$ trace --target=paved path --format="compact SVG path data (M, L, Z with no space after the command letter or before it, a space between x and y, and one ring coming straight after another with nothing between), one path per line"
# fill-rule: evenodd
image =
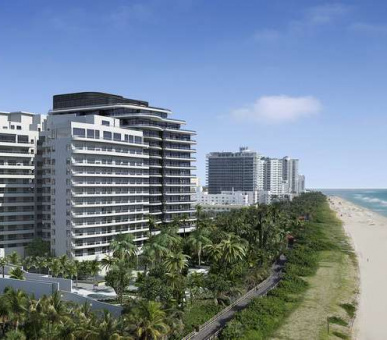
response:
M284 256L281 256L280 260L272 266L272 273L268 279L255 291L251 294L247 296L236 304L233 308L218 317L215 321L210 324L206 326L189 339L193 340L204 340L208 339L213 335L219 331L233 318L235 313L247 307L251 300L257 297L265 295L281 280L281 273L284 266L286 260Z

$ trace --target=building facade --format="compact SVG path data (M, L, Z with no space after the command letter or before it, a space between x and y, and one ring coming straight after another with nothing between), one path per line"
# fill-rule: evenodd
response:
M82 260L100 258L109 252L110 243L118 233L131 233L139 247L147 237L149 206L149 185L148 146L144 141L142 132L120 128L119 119L94 115L83 116L69 115L56 116L48 116L46 131L41 135L42 179L40 192L42 197L41 204L44 213L39 221L43 237L50 240L52 255L59 256L65 254L70 257Z
M192 138L197 134L193 131L181 128L186 124L183 120L171 118L172 112L168 110L149 106L148 102L124 98L120 96L104 93L86 92L54 96L53 109L49 115L56 116L72 114L76 116L98 115L106 117L113 117L119 120L121 128L135 130L142 132L144 141L148 146L146 164L149 168L149 182L148 186L149 194L148 212L157 223L169 223L176 219L182 219L186 225L186 231L195 226L195 210L192 195L194 191L194 185L191 180L196 176L192 173L196 169L193 163L196 159L193 155L196 151L193 147L197 142Z
M0 112L0 232L0 248L4 248L4 253L8 254L14 251L18 252L20 255L24 255L24 247L35 238L36 216L35 185L35 158L39 133L42 127L42 120L41 116L25 112Z
M261 189L263 185L262 179L259 174L263 171L261 163L261 156L256 152L248 150L246 147L241 147L239 152L213 152L207 155L207 176L208 190L209 194L219 194L223 191L256 191Z
M239 191L250 195L249 200L250 204L259 203L269 204L273 200L291 199L300 192L299 177L299 160L287 157L281 158L277 158L263 157L256 152L248 150L248 148L242 147L239 152L214 152L207 155L207 169L208 195L207 200L211 200L211 195L218 195L222 192L227 191Z

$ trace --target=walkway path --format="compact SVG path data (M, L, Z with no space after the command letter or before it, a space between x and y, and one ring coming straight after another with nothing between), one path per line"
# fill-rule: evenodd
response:
M189 335L182 340L204 340L211 339L211 337L220 332L230 320L234 317L235 313L247 307L251 300L257 297L265 295L272 289L276 286L281 279L281 273L284 266L286 260L284 256L281 256L280 260L272 266L272 274L255 289L246 294L239 299L229 310L225 309L225 312L221 312L216 316L201 326L199 332Z

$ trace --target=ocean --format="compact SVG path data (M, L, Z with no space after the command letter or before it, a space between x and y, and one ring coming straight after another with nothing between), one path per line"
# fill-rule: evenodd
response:
M332 195L337 196L363 207L371 210L377 213L387 216L387 189L320 189L320 191L327 195Z

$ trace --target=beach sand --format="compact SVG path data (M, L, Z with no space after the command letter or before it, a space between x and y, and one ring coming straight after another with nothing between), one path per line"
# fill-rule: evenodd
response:
M354 324L354 339L361 340L387 340L387 217L382 216L369 210L337 197L330 197L330 202L331 208L337 212L337 216L344 222L344 228L347 234L351 237L353 245L358 257L360 273L360 293L357 314Z

